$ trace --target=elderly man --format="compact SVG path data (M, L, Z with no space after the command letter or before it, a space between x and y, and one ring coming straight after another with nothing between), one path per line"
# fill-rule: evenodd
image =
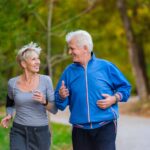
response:
M117 125L118 111L118 102L126 102L130 95L131 86L124 76L116 66L110 62L106 60L96 58L93 52L93 44L91 36L88 32L81 30L76 30L78 31L68 33L66 36L66 41L68 45L69 53L72 57L73 63L68 66L64 71L60 79L56 88L55 95L56 105L60 110L64 110L69 104L70 114L70 122L73 127L72 134L73 150L115 150L115 145Z

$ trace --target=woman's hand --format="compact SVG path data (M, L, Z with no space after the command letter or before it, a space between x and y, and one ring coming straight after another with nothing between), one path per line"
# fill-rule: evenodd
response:
M9 113L8 115L1 120L1 124L4 128L8 128L9 123L12 117Z
M37 101L41 103L42 104L46 104L46 100L42 92L36 90L36 91L33 92L33 97L32 98Z

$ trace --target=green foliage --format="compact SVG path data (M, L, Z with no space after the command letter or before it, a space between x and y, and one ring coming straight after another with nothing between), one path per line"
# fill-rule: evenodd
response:
M9 130L11 129L5 129L4 131L4 129L0 127L0 150L9 150L9 139L8 141L9 137Z
M0 92L1 90L0 94L1 92L0 97L0 105L4 104L5 102L6 94L7 82L5 78L4 79L0 73Z
M10 128L5 129L0 126L0 150L9 150L9 134ZM2 118L3 117L0 117L0 121ZM2 113L2 108L1 111Z
M52 127L52 150L67 150L71 149L71 144L72 146L71 141L71 127L66 125L54 124L53 122Z
M52 46L52 56L59 54L62 54L65 47L65 34L70 31L78 29L82 29L86 30L90 32L93 38L94 44L94 51L97 57L98 57L110 60L118 66L133 85L133 93L136 91L134 78L131 72L132 72L130 61L128 55L128 50L126 38L124 28L121 21L119 12L116 6L116 0L110 0L108 5L108 2L104 0L99 1L99 0L79 0L56 0L54 3L52 18L52 28L51 32ZM10 78L19 74L20 74L20 70L17 65L15 61L16 54L18 49L31 41L37 42L43 49L41 58L42 62L41 73L45 73L45 68L47 53L47 31L48 1L36 0L28 1L0 0L0 19L1 17L0 26L0 80L5 83L0 85L0 89L5 89L6 81ZM134 1L128 0L127 2L128 14L130 17L137 40L139 44L144 48L146 63L146 67L149 79L150 77L150 49L150 35L149 37L150 32L149 28L150 24L150 17L149 8L150 4L149 0L138 0ZM55 86L64 68L67 64L72 61L68 60L64 62L54 66L53 71L53 80ZM4 99L4 93L0 98ZM95 1L97 5L93 5Z

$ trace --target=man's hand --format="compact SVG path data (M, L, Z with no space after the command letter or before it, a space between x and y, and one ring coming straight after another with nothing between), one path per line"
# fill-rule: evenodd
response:
M62 81L62 84L59 90L59 94L62 99L64 99L69 96L69 90L66 88L65 83L66 82Z
M116 103L116 97L115 96L111 96L108 94L103 94L101 95L105 98L101 100L98 100L97 103L98 107L102 108L100 109L105 109Z

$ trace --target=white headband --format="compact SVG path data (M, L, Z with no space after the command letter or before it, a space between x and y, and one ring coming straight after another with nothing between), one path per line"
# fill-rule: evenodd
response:
M39 48L37 43L35 43L32 42L22 47L19 51L20 54L22 54L25 50L30 49L35 50L39 55L41 51L42 50L40 46Z

